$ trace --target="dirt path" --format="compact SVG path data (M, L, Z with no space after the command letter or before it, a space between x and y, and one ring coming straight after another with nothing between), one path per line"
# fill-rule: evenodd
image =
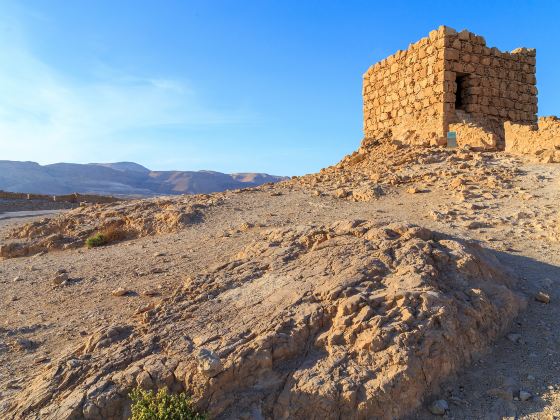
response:
M56 214L61 212L64 210L37 210L33 211L13 211L2 213L0 213L0 221L4 221L5 224L7 220L14 219L27 219L44 216ZM26 222L29 220L22 220L19 222Z

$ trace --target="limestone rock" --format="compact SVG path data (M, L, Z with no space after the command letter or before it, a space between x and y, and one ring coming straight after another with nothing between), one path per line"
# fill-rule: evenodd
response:
M432 414L436 415L441 416L445 415L449 408L447 401L445 400L440 399L435 401L429 405L429 409Z
M68 281L69 277L68 273L65 271L59 271L55 276L53 279L53 284L55 285L59 285L66 281Z
M124 296L128 294L130 291L124 288L120 287L121 288L114 289L111 293L113 296L118 297Z
M379 227L375 221L355 219L320 225L315 224L261 229L243 251L229 261L192 276L167 299L139 314L142 320L136 325L116 325L94 331L79 348L62 350L55 363L36 379L33 386L23 389L7 415L14 417L39 413L46 418L93 416L99 418L121 418L128 414L128 391L138 385L148 389L165 387L176 392L187 389L197 404L216 418L241 418L256 410L265 418L312 418L319 414L326 419L359 417L386 419L405 416L422 403L422 396L433 392L441 381L462 367L468 360L509 328L510 322L526 302L512 288L516 278L490 254L476 244L442 237L427 229L402 222ZM439 411L449 408L438 402Z
M535 300L539 301L539 302L547 304L550 303L550 296L547 294L541 291L542 292L538 292L535 296Z
M197 357L198 363L198 370L204 375L211 378L215 376L221 372L223 368L220 358L211 350L205 348L199 350Z
M532 394L526 391L522 390L519 392L519 397L520 401L527 401L532 398Z

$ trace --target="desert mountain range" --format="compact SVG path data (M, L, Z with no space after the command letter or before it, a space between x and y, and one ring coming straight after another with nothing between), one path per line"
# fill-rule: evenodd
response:
M171 194L185 194L208 193L256 186L270 182L277 182L286 178L262 173L238 173L228 174L212 171L153 171L139 164L131 162L76 164L72 163L59 163L47 165L41 165L35 162L27 162L0 160L0 190L15 192L23 192L47 194L67 194L72 192L132 196L147 196Z

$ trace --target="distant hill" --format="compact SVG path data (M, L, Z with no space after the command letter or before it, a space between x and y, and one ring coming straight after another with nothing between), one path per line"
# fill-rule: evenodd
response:
M101 166L106 167L120 171L126 171L144 173L149 173L150 171L149 169L139 164L132 162L116 162L114 163L90 163L89 165Z
M227 174L211 171L153 171L141 165L131 162L78 164L60 163L42 166L37 163L0 160L0 189L5 191L50 194L66 194L76 192L81 193L129 196L147 196L173 194L186 194L207 193L256 186L265 183L282 181L285 177L256 173L243 173Z

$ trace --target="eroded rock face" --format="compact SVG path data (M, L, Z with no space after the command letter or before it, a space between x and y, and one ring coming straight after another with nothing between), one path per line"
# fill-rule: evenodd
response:
M394 418L408 413L447 376L469 361L472 355L502 333L526 301L512 290L515 279L491 254L472 243L465 243L439 235L420 227L403 224L384 226L361 220L343 220L324 226L307 225L263 230L260 237L226 263L186 280L182 288L155 308L139 313L133 324L112 326L86 337L83 345L56 361L9 404L8 415L18 418L94 418L121 419L129 413L128 391L138 385L147 388L167 388L174 393L184 389L192 394L199 407L217 418Z
M201 217L205 208L219 204L222 199L217 195L205 195L187 196L179 198L175 197L127 201L107 204L99 204L81 207L56 217L44 219L26 224L11 231L0 247L0 257L9 258L19 257L36 254L44 251L74 248L83 246L87 237L100 232L118 232L119 240L128 239L150 235L175 232L189 225L197 222Z

